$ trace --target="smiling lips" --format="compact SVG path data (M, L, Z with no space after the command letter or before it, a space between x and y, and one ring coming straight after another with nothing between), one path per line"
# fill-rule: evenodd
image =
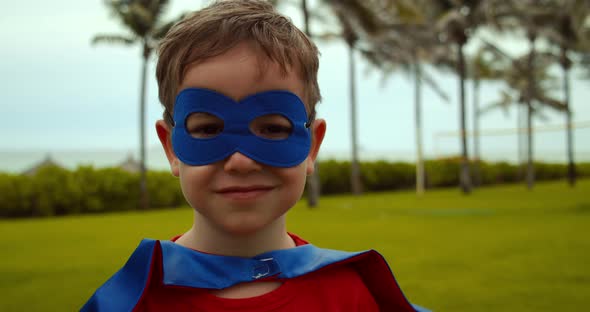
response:
M236 187L231 187L223 188L215 192L227 198L235 200L240 200L255 199L262 196L270 191L275 188L273 186L255 185L254 186Z

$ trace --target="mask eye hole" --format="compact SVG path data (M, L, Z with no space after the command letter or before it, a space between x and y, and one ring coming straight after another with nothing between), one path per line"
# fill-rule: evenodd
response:
M251 132L255 135L262 138L274 140L280 140L287 139L291 134L293 130L293 126L289 119L284 116L277 114L270 114L268 115L264 115L256 118L250 123L249 127Z
M188 116L186 120L186 129L189 134L194 138L203 139L213 138L219 135L223 132L224 126L224 121L218 117L214 115L207 113L200 112L196 112Z

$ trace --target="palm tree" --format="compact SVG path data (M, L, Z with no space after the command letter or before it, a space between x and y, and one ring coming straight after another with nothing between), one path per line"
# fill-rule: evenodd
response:
M486 44L487 48L500 58L496 62L501 64L496 67L498 76L504 80L507 88L501 92L502 98L498 101L482 109L479 113L484 113L493 108L500 107L505 109L512 104L518 104L527 108L527 127L529 127L533 116L543 119L542 108L548 107L561 112L566 111L566 105L561 101L554 99L550 95L557 87L556 79L548 69L554 64L555 58L551 53L536 53L534 66L530 67L530 52L517 58L513 58L499 48L490 44ZM529 148L532 141L528 136L532 136L531 128L527 128L527 148ZM519 125L516 129L520 129L520 118L518 118ZM536 78L533 80L529 79L532 75ZM532 82L536 85L533 87L529 86ZM530 151L526 151L530 156Z
M535 176L533 160L533 144L532 121L534 110L533 105L534 95L538 92L535 80L535 58L537 53L536 46L537 39L544 36L548 29L553 28L553 20L555 13L561 11L561 6L557 1L537 0L516 0L512 1L504 1L510 12L503 16L501 21L497 24L501 30L502 27L509 28L520 27L525 31L529 44L529 50L526 68L526 74L528 82L526 92L523 94L527 109L526 117L527 139L527 164L526 179L528 188L532 189L534 185Z
M427 9L431 11L441 36L449 42L455 45L457 56L457 72L459 76L460 86L460 118L462 155L461 178L461 185L464 193L469 193L471 186L468 152L466 137L464 81L466 76L466 70L464 52L464 48L474 36L479 28L483 26L501 29L503 26L502 22L508 17L513 17L514 4L521 0L444 0L438 1L416 0L431 5Z
M465 87L466 71L466 65L464 53L464 48L467 43L478 27L488 20L491 12L489 9L493 4L493 0L484 1L480 0L443 0L439 1L422 1L422 7L429 11L432 19L436 21L436 28L441 37L455 46L457 63L456 70L459 76L460 139L462 151L460 175L461 188L464 194L470 194L472 186L469 162L469 157L466 133Z
M590 52L586 52L582 54L580 58L580 65L582 65L582 68L583 72L581 76L584 79L590 79Z
M480 166L481 158L479 125L479 121L484 112L480 107L480 84L482 80L496 80L501 79L502 72L497 67L498 61L494 54L492 53L484 46L479 49L469 62L469 73L471 77L473 85L473 90L472 94L473 98L473 154L474 163L473 170L473 185L477 186L481 185L481 170Z
M304 22L304 31L309 37L313 37L312 36L310 28L310 13L308 8L308 4L307 0L301 0L301 11L303 16Z
M340 25L341 32L338 36L344 39L347 45L349 54L349 67L351 110L351 136L352 150L351 173L351 186L353 194L360 194L362 187L360 168L358 162L358 147L356 113L356 78L354 52L359 51L371 63L387 74L399 69L412 74L415 80L415 107L417 151L417 193L423 193L425 181L423 163L421 124L421 90L422 83L426 83L443 99L448 100L447 94L439 88L434 79L423 70L422 62L427 61L437 65L444 65L448 66L454 62L448 58L448 51L444 48L425 22L424 17L419 14L415 5L410 0L324 0L323 2L330 5ZM332 39L334 34L324 34L313 37L325 39Z
M304 33L309 37L312 37L310 29L310 26L311 16L307 0L301 0L300 3L300 8L303 19L304 26L303 29ZM292 3L291 1L287 0L269 0L269 1L273 6L278 7L284 4L285 3Z
M362 186L360 166L358 158L358 148L356 88L356 68L354 52L362 42L367 33L375 33L380 28L374 15L366 6L366 2L362 2L357 0L326 0L326 3L330 5L339 23L341 30L340 36L345 42L348 48L349 72L350 85L349 86L351 126L351 190L353 194L358 195L362 193Z
M448 97L431 76L424 69L423 63L428 63L436 65L450 62L446 46L442 45L432 29L424 23L425 18L412 1L391 1L374 4L372 9L382 20L382 28L377 35L368 38L368 47L360 51L366 59L386 75L398 70L405 72L414 78L415 94L414 98L416 151L416 194L423 194L425 187L425 176L422 137L422 103L421 99L423 83L427 84L433 91L443 99L448 101Z
M353 29L353 27L342 12L337 8L336 14L341 22L343 34L342 35L348 49L349 77L349 87L351 134L351 191L354 195L358 195L362 193L362 185L359 160L358 159L358 142L357 119L357 108L356 85L356 74L355 70L356 66L354 54L355 45L359 39Z
M580 0L564 0L562 4L562 9L556 13L557 17L558 27L550 28L548 32L548 40L559 48L559 63L562 69L563 75L563 83L564 99L566 107L565 115L566 117L566 151L568 163L568 179L569 185L573 187L576 181L576 174L574 161L572 123L572 108L570 96L570 90L569 75L572 62L568 55L571 50L585 52L590 51L589 47L585 46L584 36L590 32L590 26L587 25L586 20L590 15L590 5L588 1Z
M316 161L314 164L314 170L311 176L309 176L306 183L308 188L307 196L308 206L311 208L317 207L319 199L321 190L320 191L319 168L319 162ZM304 22L304 31L307 36L312 38L312 35L310 27L310 13L308 8L308 4L307 0L301 0L301 11L303 16Z
M169 4L169 0L105 0L105 4L111 11L116 18L124 25L128 32L124 34L96 34L92 40L93 44L103 43L112 44L119 44L127 46L138 44L142 47L142 57L141 78L139 106L140 158L140 207L146 210L149 206L149 199L147 191L146 170L145 133L145 100L147 69L147 64L153 50L159 39L161 39L175 22L162 23L161 19Z

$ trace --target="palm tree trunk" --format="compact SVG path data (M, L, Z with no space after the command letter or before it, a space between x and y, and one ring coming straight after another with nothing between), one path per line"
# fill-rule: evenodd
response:
M528 189L532 189L534 186L535 175L533 161L533 142L532 119L532 106L530 98L527 103L527 117L526 121L527 133L527 152L526 181Z
M471 191L471 183L469 166L468 149L466 134L466 124L465 101L465 89L464 85L465 77L465 61L463 51L464 43L458 43L458 69L460 84L460 135L462 151L460 174L460 180L461 188L464 194L469 194Z
M350 72L349 76L350 82L350 104L351 109L350 113L351 123L351 139L352 149L351 172L351 190L354 195L358 195L362 193L362 188L358 158L357 126L356 91L356 77L354 55L354 48L352 44L348 44L349 52L349 67Z
M314 170L312 174L308 177L307 182L307 202L309 208L313 208L318 205L321 189L320 191L319 168L319 163L317 160L314 165ZM308 9L307 0L301 0L301 9L303 17L304 23L304 31L306 35L310 38L312 37L310 29L309 13Z
M476 77L473 81L473 130L474 158L474 186L481 186L481 168L480 163L481 161L480 156L479 133L479 120L480 116L479 107L479 98L480 80Z
M307 199L309 208L313 208L317 207L319 200L321 188L319 177L319 172L320 168L319 163L316 158L316 162L314 164L314 172L308 177L307 182Z
M310 31L309 16L309 12L308 7L307 0L301 0L301 7L304 23L304 31L307 36L311 38L312 36Z
M422 141L422 127L421 104L421 94L422 76L421 65L419 61L415 61L414 65L415 91L415 118L416 152L416 192L419 196L423 194L425 188L423 150Z
M568 163L568 182L571 187L575 186L576 180L576 175L574 159L573 146L572 116L572 112L570 100L571 100L570 95L569 71L571 64L567 56L567 50L562 46L561 53L561 61L563 72L563 80L565 100L566 112L566 147L567 151Z
M145 131L145 118L146 120L145 98L147 79L147 68L150 51L146 43L144 41L143 50L143 55L141 77L140 105L139 114L140 150L140 209L147 210L149 206L149 199L147 189L146 164L146 153L145 140L146 136Z
M532 34L529 34L529 38L530 50L528 60L528 87L526 100L527 102L527 172L526 176L527 186L529 190L534 187L535 175L533 159L533 133L532 116L533 112L532 103L533 97L535 90L534 63L535 55L535 47L536 35Z
M524 144L526 133L523 133L522 129L524 129L526 123L525 119L526 115L526 108L524 103L519 102L517 108L517 140L518 174L518 178L517 176L518 181L525 181L525 162L526 156L525 158L526 150Z

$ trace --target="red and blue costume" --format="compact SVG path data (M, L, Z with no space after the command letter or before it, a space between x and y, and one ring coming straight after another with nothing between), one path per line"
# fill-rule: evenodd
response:
M82 309L83 312L100 311L289 311L429 311L420 307L410 304L401 291L384 258L377 251L345 252L318 248L292 235L298 247L268 252L252 258L229 257L203 253L181 246L170 241L143 240L128 260L124 267L99 288ZM240 299L230 299L218 298L208 292L213 289L222 289L241 283L270 280L282 281L283 285L268 294L252 298Z

